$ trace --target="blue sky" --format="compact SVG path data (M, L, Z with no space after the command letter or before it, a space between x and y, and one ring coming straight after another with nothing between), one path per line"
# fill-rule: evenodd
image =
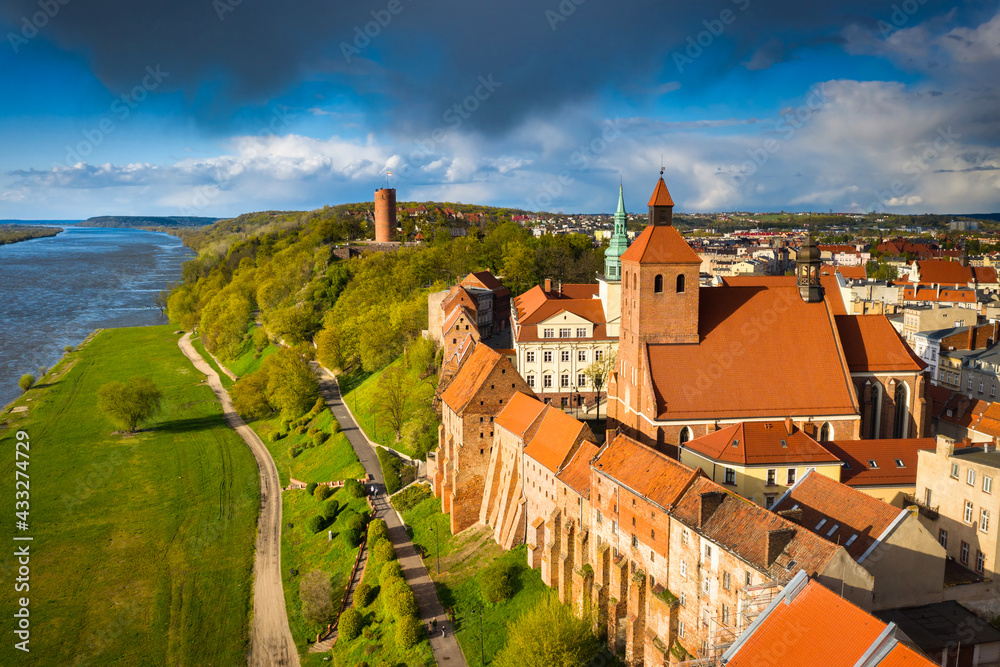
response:
M612 211L621 177L629 210L642 211L662 164L674 199L681 211L772 210L931 212L999 212L1000 204L1000 9L995 3L845 1L829 5L756 0L698 2L553 0L489 3L482 0L365 0L350 3L308 0L292 5L263 0L101 0L6 0L0 7L0 195L0 218L52 219L135 214L228 216L252 210L316 208L326 204L368 200L390 172L400 200L456 201L570 212Z

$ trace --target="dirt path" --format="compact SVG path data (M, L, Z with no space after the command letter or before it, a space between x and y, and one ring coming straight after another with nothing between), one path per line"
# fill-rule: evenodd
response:
M188 332L179 341L180 348L192 362L197 370L206 375L208 384L219 399L228 425L242 437L257 461L261 483L261 509L259 517L254 568L253 620L251 631L251 645L248 660L249 667L299 666L299 657L289 628L281 577L281 490L277 469L266 447L254 431L248 427L235 410L229 395L222 386L218 375L194 348Z

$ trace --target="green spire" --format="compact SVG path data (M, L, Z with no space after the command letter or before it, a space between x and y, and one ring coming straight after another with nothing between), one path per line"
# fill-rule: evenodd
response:
M620 257L628 247L627 228L627 214L625 209L622 185L620 183L618 206L614 218L614 231L605 254L605 278L610 281L621 281L621 266Z

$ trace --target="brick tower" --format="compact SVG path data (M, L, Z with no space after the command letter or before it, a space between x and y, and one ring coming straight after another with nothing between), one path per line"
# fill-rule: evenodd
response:
M396 209L396 190L389 188L375 190L374 200L375 206L375 242L380 243L388 243L394 241L397 224Z

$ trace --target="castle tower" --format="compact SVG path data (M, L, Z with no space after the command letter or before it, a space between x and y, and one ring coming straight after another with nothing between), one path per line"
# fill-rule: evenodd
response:
M810 233L796 253L796 269L797 283L801 298L808 303L815 303L823 300L823 291L820 279L821 254L814 242Z
M621 264L620 257L628 249L627 224L627 216L624 204L622 187L620 184L618 207L614 217L614 231L605 254L605 279L610 282L614 281L621 282Z
M396 207L396 190L389 188L375 190L374 200L375 206L375 242L380 243L388 243L394 241L397 226Z

